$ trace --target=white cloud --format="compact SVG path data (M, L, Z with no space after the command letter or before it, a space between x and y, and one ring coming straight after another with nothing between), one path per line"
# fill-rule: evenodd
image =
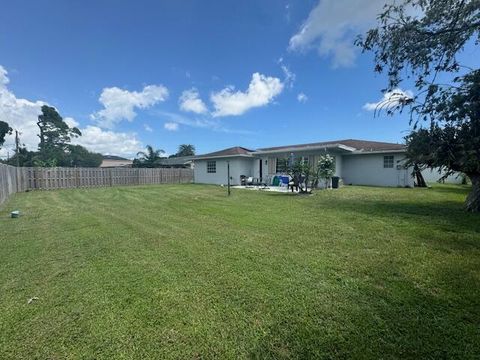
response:
M108 130L104 130L99 127L90 125L85 128L81 129L82 135L81 137L73 139L72 143L84 146L86 148L91 151L104 154L124 156L130 158L135 156L137 152L142 151L144 147L140 140L137 139L136 134L132 133L115 132Z
M298 94L297 97L298 102L302 103L306 103L308 100L308 96L302 92Z
M303 51L315 48L318 52L320 56L332 57L332 61L333 67L345 67L353 65L356 57L356 50L353 43L356 36L360 33L362 33L375 23L376 17L381 11L383 6L392 0L370 0L366 1L352 0L320 0L318 4L310 13L308 17L299 30L290 40L289 49L295 51Z
M199 94L196 88L191 88L193 89L183 91L183 92L179 99L179 103L181 111L189 112L193 112L199 114L203 114L209 112L204 102L199 98Z
M105 108L92 114L91 118L96 121L99 126L111 129L119 122L123 120L132 121L137 116L135 109L145 109L164 101L168 98L169 93L167 88L162 85L149 85L144 87L141 92L124 90L117 87L104 88L100 96L99 101Z
M47 103L40 101L32 101L25 99L17 98L15 94L9 90L7 86L10 82L7 70L0 65L0 120L7 122L12 128L21 132L20 139L22 144L25 144L29 150L36 150L39 140L37 135L38 129L36 122L41 111L41 107ZM0 151L0 156L5 157L9 151L11 155L14 148L14 135L6 136L5 143Z
M284 84L286 85L290 88L292 88L294 83L296 79L296 74L291 71L286 65L282 64L281 67L281 68L284 73L285 78L284 80Z
M179 124L175 122L167 122L164 124L164 128L169 131L177 131L179 128Z
M285 7L285 19L287 23L290 23L291 21L291 15L290 8L290 4L286 4Z
M172 126L177 125L174 131L179 129L179 125L191 127L196 128L212 130L212 131L219 132L235 134L253 134L253 132L247 130L233 129L228 128L223 125L221 121L217 118L199 118L191 119L179 114L170 112L160 111L156 112L157 115L168 119L168 126Z
M378 111L391 109L399 105L403 102L403 103L407 100L413 99L413 92L409 90L404 91L398 88L388 92L384 93L383 98L377 102L364 104L363 109L369 111Z
M63 118L64 122L70 127L79 127L79 123L73 118L71 117L67 117Z
M20 133L20 141L30 150L36 150L39 142L37 122L38 116L41 112L41 105L48 105L43 101L34 101L18 98L6 87L9 83L8 73L0 64L0 119L7 122L12 128L17 129ZM130 156L134 155L143 148L141 142L137 139L135 134L127 133L119 133L111 131L105 131L95 126L88 126L85 128L79 128L83 136L73 139L72 143L81 145L92 151L100 152L106 154L113 154L126 156ZM5 145L0 151L0 157L5 157L9 151L12 156L14 145L14 137L12 135L7 137ZM64 120L68 125L78 127L79 123L71 117L65 117Z
M252 108L264 106L268 104L278 95L282 92L284 85L278 78L266 76L258 73L253 73L252 79L246 92L238 91L234 91L234 87L230 86L222 90L211 95L211 100L214 106L215 110L212 115L215 117L226 116L232 116L241 115Z
M145 131L149 132L153 132L153 130L148 124L144 124L143 126L145 130Z

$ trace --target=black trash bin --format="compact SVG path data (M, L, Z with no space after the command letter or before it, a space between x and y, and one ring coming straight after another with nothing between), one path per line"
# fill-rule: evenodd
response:
M332 179L332 188L336 189L339 188L339 183L340 177L336 176L333 176Z

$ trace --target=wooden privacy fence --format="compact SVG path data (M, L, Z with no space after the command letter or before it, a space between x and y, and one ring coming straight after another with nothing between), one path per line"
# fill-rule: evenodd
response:
M11 194L27 190L27 183L25 173L22 168L18 168L11 166L0 164L0 204L2 204Z
M189 183L193 182L193 169L161 168L59 168L54 168L16 167L0 164L0 203L6 200L11 193L37 189L46 190L73 188L104 187L126 185L168 184L175 183Z

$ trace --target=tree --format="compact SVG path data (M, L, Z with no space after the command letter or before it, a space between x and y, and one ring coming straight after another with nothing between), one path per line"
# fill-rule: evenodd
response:
M294 159L293 156L289 159L285 159L287 166L287 174L291 177L294 186L298 187L300 193L306 194L307 193L311 193L313 189L318 181L317 173L313 167L309 162L302 159Z
M147 145L146 152L137 152L138 159L134 159L133 166L136 167L152 168L161 166L160 161L162 158L161 154L164 154L164 151L160 149L155 150L151 145Z
M331 185L331 178L334 176L335 172L336 165L335 164L335 158L328 154L327 154L320 156L320 158L318 164L318 178L320 179L324 179L325 181L325 187L330 189Z
M456 172L463 172L471 179L472 187L465 204L467 211L480 211L480 69L468 67L460 63L458 54L467 46L478 46L480 39L480 0L406 0L384 6L383 12L378 16L379 26L368 31L365 37L360 37L356 42L366 51L372 51L374 55L376 73L387 72L388 84L384 92L390 96L379 106L390 114L408 108L410 115L411 133L406 137L407 147L407 165L440 169L446 171L446 175ZM406 81L413 81L417 94L412 96L399 90L399 86Z
M82 146L78 145L68 145L65 159L61 166L80 167L99 167L103 160L102 154L91 152Z
M14 166L30 166L28 167L34 166L34 159L38 154L37 152L29 151L28 151L26 147L19 147L19 149L18 154L16 154L9 158L6 162L6 164ZM18 157L18 161L17 163L17 159Z
M5 141L5 138L6 136L11 134L13 130L12 129L9 125L9 124L3 121L0 121L0 148L2 147Z
M170 156L170 158L176 157L189 156L194 156L195 154L195 146L190 144L181 144L180 146L179 144L178 150L176 154Z
M72 138L81 136L81 133L79 129L75 127L71 127L67 124L56 110L55 108L45 105L41 107L42 114L38 116L37 124L40 131L39 135L40 140L39 149L39 154L43 161L49 161L60 158L66 150Z

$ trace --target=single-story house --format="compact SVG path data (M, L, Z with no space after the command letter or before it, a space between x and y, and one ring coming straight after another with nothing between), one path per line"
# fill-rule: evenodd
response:
M414 180L412 173L413 168L408 168L403 165L405 161L405 145L392 143L350 139L342 140L264 148L253 150L242 147L234 147L202 155L196 156L194 160L194 179L195 183L218 184L227 184L227 166L230 166L231 185L239 185L241 176L253 177L267 181L276 175L285 173L288 158L293 157L307 161L313 165L317 164L320 156L327 153L335 158L336 166L336 175L342 179L344 184L401 187L414 187Z
M194 156L183 156L181 157L173 157L162 159L160 161L161 166L165 168L187 168L192 169L193 167L193 162Z
M119 156L111 155L103 155L103 159L101 164L100 167L104 168L125 167L132 167L133 161Z

